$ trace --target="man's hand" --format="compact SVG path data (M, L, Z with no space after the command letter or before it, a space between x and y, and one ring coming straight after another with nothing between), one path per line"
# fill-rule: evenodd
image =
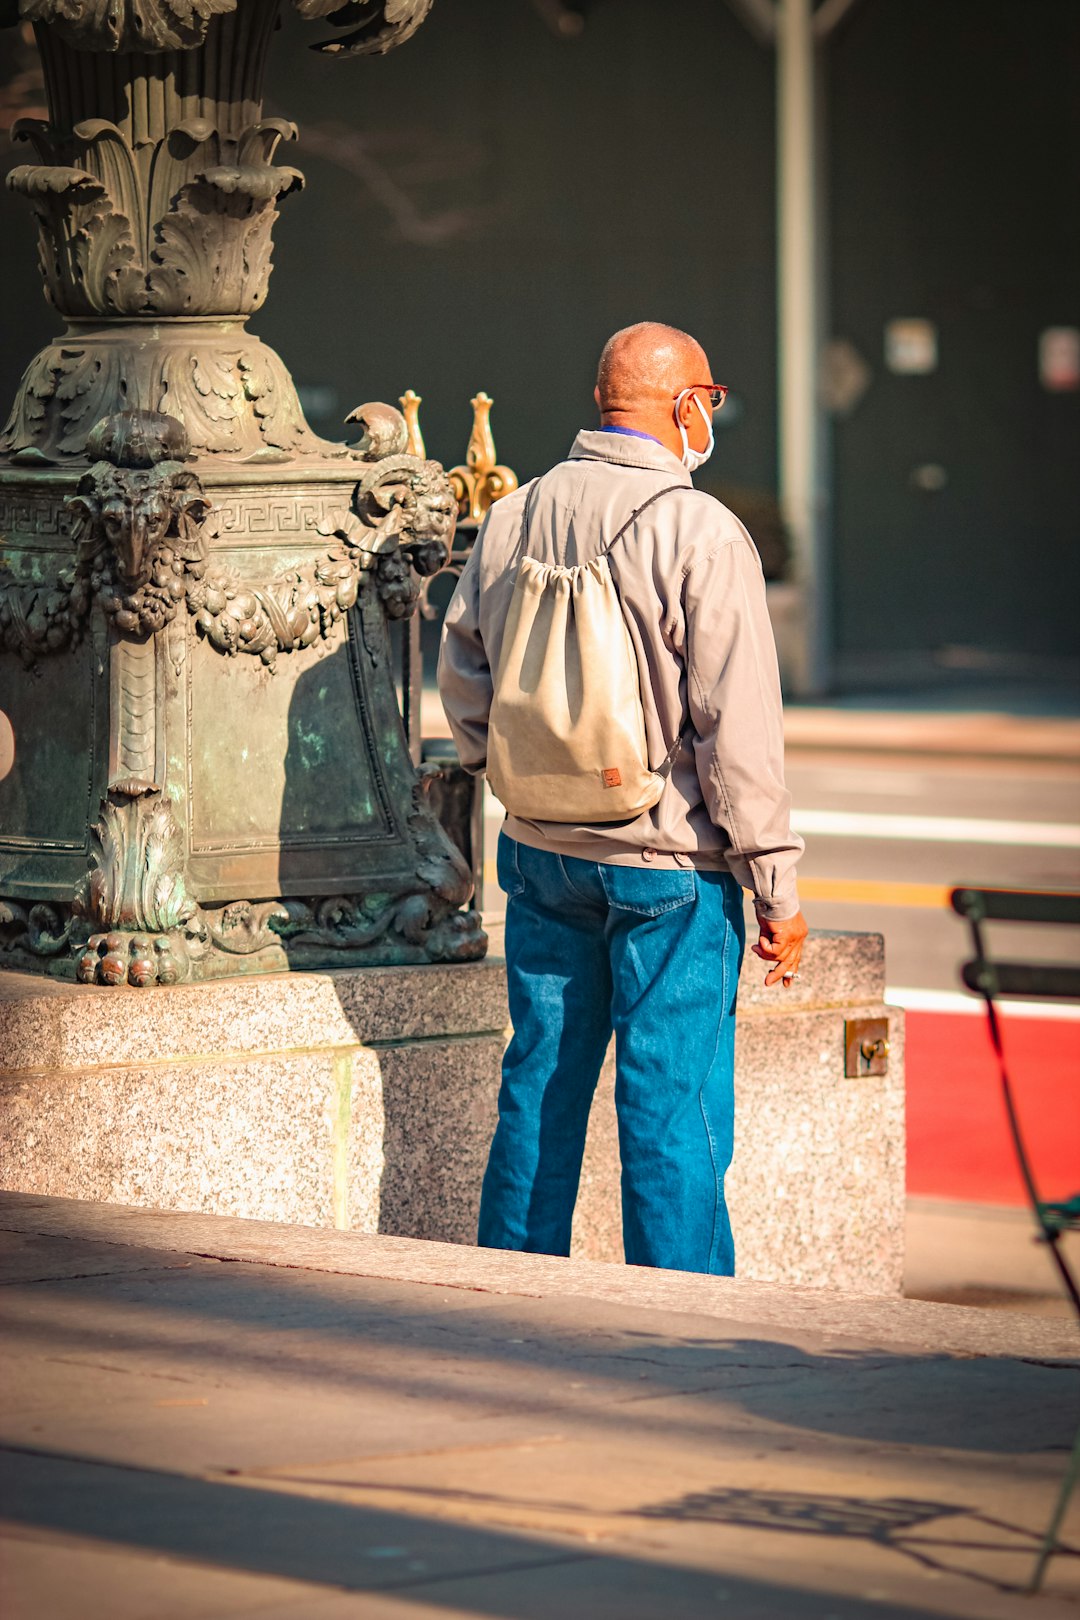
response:
M786 989L790 988L793 977L798 973L803 944L808 934L808 926L800 910L795 916L779 921L773 921L758 915L759 939L751 948L765 962L772 964L764 982L767 988L782 980Z

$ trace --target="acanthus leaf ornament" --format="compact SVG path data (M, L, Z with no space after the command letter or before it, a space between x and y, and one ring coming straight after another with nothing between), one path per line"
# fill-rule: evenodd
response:
M276 202L305 185L302 174L294 168L239 162L213 164L197 174L178 191L156 227L147 278L147 307L165 314L192 314L246 312L257 310L265 300L271 267L271 229L277 217ZM264 129L260 124L248 132L238 145Z
M237 0L19 0L19 14L24 20L55 27L57 33L79 49L92 51L153 53L171 50L187 50L203 43L211 16L234 11Z
M0 449L12 452L12 458L26 464L47 463L53 459L44 447L49 435L48 415L50 403L55 399L63 366L59 350L49 348L38 354L25 372L8 421L0 437Z
M204 43L212 18L235 12L237 0L9 0L0 13L0 27L20 19L51 27L75 48L93 52L139 52L145 54L195 49ZM297 11L305 19L324 19L347 31L341 40L321 41L311 48L331 54L382 55L404 43L415 33L432 7L433 0L321 0L294 0Z
M8 422L0 436L0 448L18 465L56 463L85 456L88 431L124 393L134 407L173 415L184 422L193 451L246 460L348 459L348 447L319 439L306 424L292 380L277 354L257 339L238 330L232 338L216 322L162 330L159 343L147 345L134 322L116 337L84 329L42 351L27 370Z
M198 907L186 888L184 876L184 836L168 795L154 783L131 780L115 783L101 805L99 820L91 826L90 871L71 904L72 928L81 930L71 942L76 955L75 974L79 982L112 985L128 983L138 989L154 983L176 983L190 974L189 943L198 936L189 932Z
M297 9L304 18L325 18L334 26L348 30L340 39L319 42L311 48L328 55L378 55L385 54L411 38L429 13L433 0L345 0L294 0Z
M67 136L39 120L20 120L13 128L13 138L31 143L42 162L13 168L6 184L31 203L39 224L41 268L50 302L68 316L235 315L257 310L265 299L271 264L271 234L279 199L303 187L303 177L296 168L274 166L272 159L281 139L295 139L296 127L282 119L261 120L237 134L223 134L207 119L181 121L155 141L134 146L130 135L117 124L101 118L79 121Z
M165 932L188 920L197 909L183 881L183 836L168 796L153 784L131 782L116 786L101 806L101 819L92 826L91 869L84 890L74 901L75 914L86 917L102 929Z

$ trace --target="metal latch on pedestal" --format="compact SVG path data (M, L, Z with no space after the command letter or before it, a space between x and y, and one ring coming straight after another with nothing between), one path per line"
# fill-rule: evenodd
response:
M888 1018L865 1018L845 1021L845 1077L856 1077L886 1074L888 1069L889 1039Z

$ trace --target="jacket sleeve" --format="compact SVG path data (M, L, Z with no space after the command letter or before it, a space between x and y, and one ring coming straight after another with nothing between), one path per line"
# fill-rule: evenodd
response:
M743 887L752 891L756 911L775 922L795 915L799 908L794 867L805 845L790 827L790 796L784 784L782 701L775 648L760 562L748 536L742 531L705 546L683 575L683 600L688 704L694 728L697 772L710 818L728 837L727 865Z
M482 526L446 612L439 654L437 677L442 704L463 766L474 774L481 772L486 765L488 722L493 693L493 680L480 632L479 615L479 562L484 533Z

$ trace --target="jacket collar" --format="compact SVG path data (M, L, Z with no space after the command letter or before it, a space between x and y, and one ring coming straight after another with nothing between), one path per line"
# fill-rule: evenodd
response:
M606 433L599 430L581 430L575 439L569 454L569 460L583 459L601 461L617 465L658 471L670 476L674 482L692 486L691 476L678 457L661 444L642 438Z

